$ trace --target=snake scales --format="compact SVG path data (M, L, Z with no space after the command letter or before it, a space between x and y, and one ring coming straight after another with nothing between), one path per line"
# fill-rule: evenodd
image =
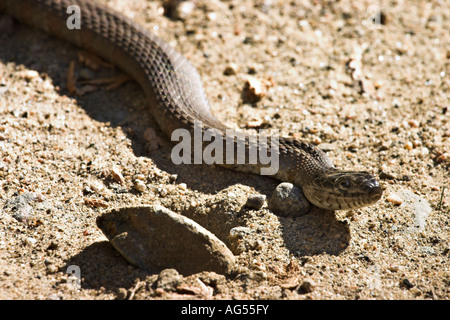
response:
M27 25L38 28L83 48L89 50L118 66L133 77L145 91L154 116L162 130L170 137L174 129L183 128L193 131L195 121L201 121L204 130L212 128L222 133L222 140L226 137L225 126L212 115L200 78L196 70L185 58L166 43L131 20L105 6L89 0L0 0L0 9ZM377 180L367 172L345 171L336 169L324 152L307 143L289 138L279 138L279 146L276 152L279 160L279 171L273 176L279 180L291 182L302 189L307 199L317 207L334 210L360 208L374 203L380 199L382 190ZM67 8L72 5L78 5L81 11L81 30L66 28ZM262 163L251 164L247 163L230 167L235 169L259 174ZM247 137L242 137L248 152L250 142Z

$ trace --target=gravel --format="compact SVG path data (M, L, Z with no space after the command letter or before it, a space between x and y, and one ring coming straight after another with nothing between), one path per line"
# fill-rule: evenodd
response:
M66 87L67 68L74 61L77 75L82 68L91 68L78 61L77 48L7 19L0 31L0 215L0 299L113 299L117 297L139 299L193 298L228 299L449 299L449 168L450 139L448 103L450 99L449 78L450 8L447 1L377 1L376 5L385 16L384 24L373 24L368 2L257 1L241 0L217 1L199 0L179 18L167 18L161 1L99 0L128 15L181 51L199 71L214 114L228 126L253 131L263 127L277 130L280 135L302 139L325 149L336 167L351 170L365 170L381 176L385 196L373 206L351 211L325 212L312 207L307 215L292 217L278 216L264 205L258 210L245 206L248 197L257 193L270 198L279 181L209 166L174 166L170 160L171 141L163 136L149 111L150 106L138 84L130 81L112 91L93 85L90 92L80 97L68 95ZM178 286L184 290L162 294L154 285L160 271L149 272L128 263L113 247L96 224L96 218L115 208L161 205L190 218L211 232L231 249L230 230L236 227L249 228L235 259L235 272L225 275L204 271L183 277ZM48 199L41 203L32 202L34 223L20 223L4 207L7 201L27 192L42 194ZM258 102L244 103L242 95L249 74L260 80L271 79L272 85ZM67 265L79 266L82 278L81 289L76 291L66 280ZM118 69L103 68L93 72L94 80L121 75ZM402 195L404 189L425 200L431 211L417 202L412 207ZM316 285L310 293L300 293L296 288L306 280L312 280ZM403 203L396 205L385 198L391 194L399 194ZM123 178L116 181L110 172L116 166ZM414 233L417 218L422 230ZM51 242L58 243L56 248L48 250ZM233 70L227 75L222 74L231 65ZM203 290L198 278L209 287Z

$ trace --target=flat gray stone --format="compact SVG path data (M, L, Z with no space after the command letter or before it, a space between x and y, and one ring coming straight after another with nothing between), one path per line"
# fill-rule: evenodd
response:
M160 205L147 206L116 209L104 214L97 219L97 224L117 251L132 264L150 272L160 271L169 268L174 268L183 275L187 275L204 271L213 271L217 273L227 273L231 271L235 261L235 257L222 241L210 232L191 219L173 212Z

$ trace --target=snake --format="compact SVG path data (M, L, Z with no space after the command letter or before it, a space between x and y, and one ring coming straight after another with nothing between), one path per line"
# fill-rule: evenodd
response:
M115 65L135 79L145 92L153 116L164 134L170 137L176 129L185 129L192 133L196 123L200 123L202 132L211 129L218 133L218 139L226 140L229 136L228 128L213 115L199 74L194 66L181 54L166 42L133 20L101 3L91 0L0 0L0 11L4 12L26 25L41 30L93 53ZM382 188L376 178L367 171L342 170L335 167L325 152L312 144L290 137L279 137L275 140L278 148L270 149L278 159L279 167L273 178L290 183L301 189L307 200L316 207L331 210L348 210L361 208L375 203L382 197ZM261 139L256 141L249 136L240 134L231 138L234 147L224 152L224 157L242 142L247 153L255 145L259 149L272 146L272 141ZM231 169L259 174L264 164L259 160L251 162L247 159L245 163L227 165ZM80 28L69 28L67 22L70 15L70 6L76 6L80 19ZM200 146L205 149L205 142Z

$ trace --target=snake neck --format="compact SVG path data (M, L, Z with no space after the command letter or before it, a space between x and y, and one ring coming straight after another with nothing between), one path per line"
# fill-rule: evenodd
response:
M324 152L310 144L291 138L280 138L280 147L279 151L280 163L280 169L275 176L278 180L291 182L298 187L303 189L307 185L317 178L328 174L332 172L338 171L334 166L328 156Z

